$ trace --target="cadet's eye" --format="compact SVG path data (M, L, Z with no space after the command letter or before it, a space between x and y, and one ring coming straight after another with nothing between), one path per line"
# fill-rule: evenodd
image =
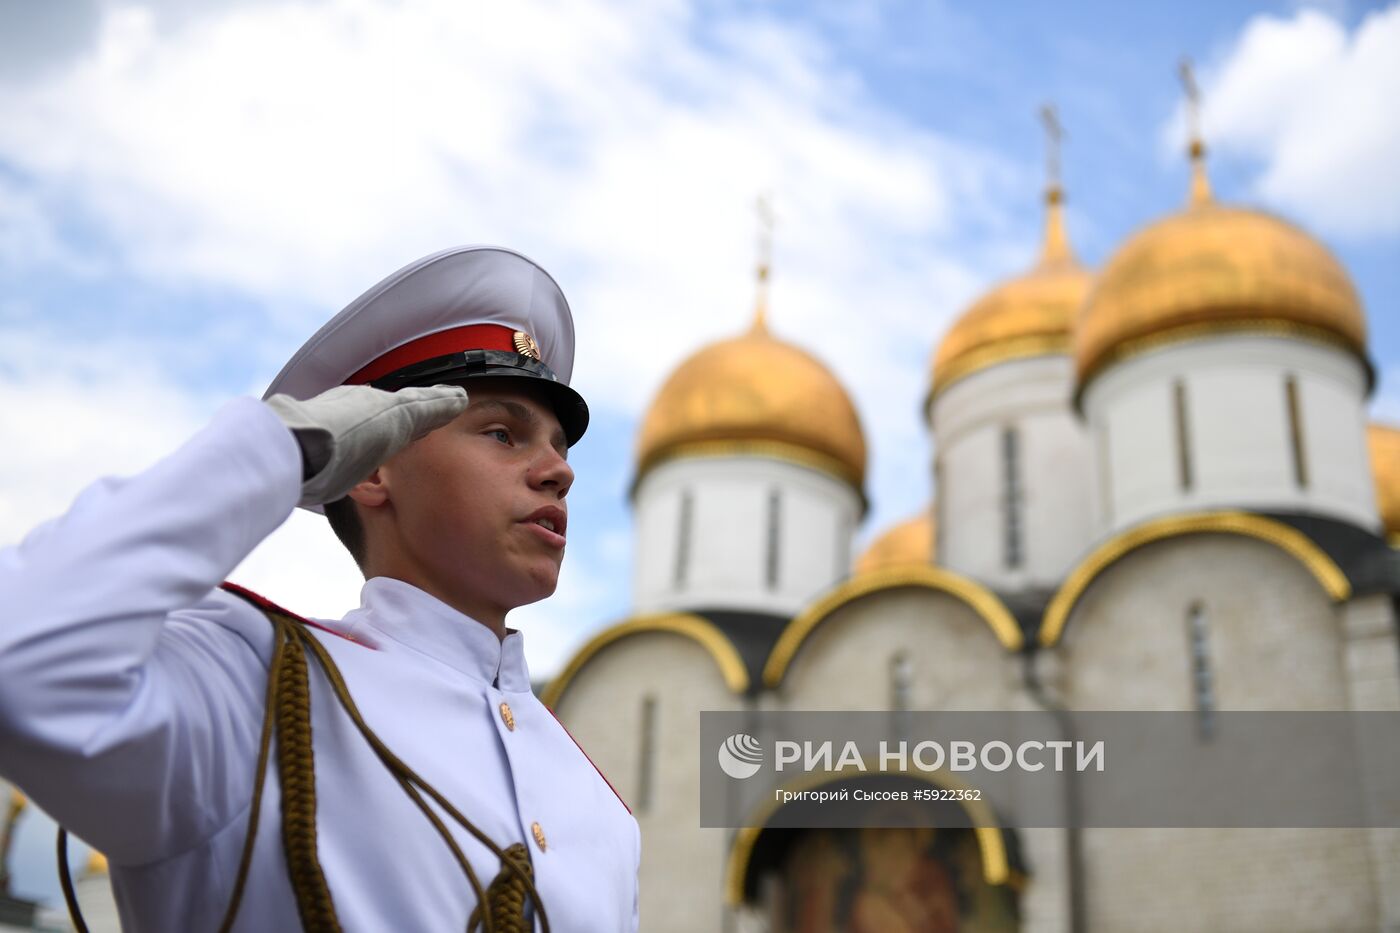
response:
M495 437L503 443L509 443L510 437L509 431L503 428L496 428L486 432L488 435Z

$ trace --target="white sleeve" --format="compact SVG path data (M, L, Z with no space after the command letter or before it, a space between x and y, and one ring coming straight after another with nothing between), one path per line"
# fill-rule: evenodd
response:
M220 829L248 803L271 641L269 626L257 610L216 587L239 562L289 515L301 492L301 453L293 436L266 404L245 396L223 405L208 425L171 454L136 476L100 479L82 492L65 514L38 527L16 546L0 550L0 774L17 784L63 825L122 865L153 861L190 847Z

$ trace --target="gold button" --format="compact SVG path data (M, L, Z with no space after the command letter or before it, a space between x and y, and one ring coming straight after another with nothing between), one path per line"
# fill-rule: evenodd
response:
M545 851L547 847L545 835L539 822L532 822L531 830L535 841L538 847L541 851Z
M515 720L509 704L503 701L499 706L500 715L504 723L508 730L514 731L515 727Z

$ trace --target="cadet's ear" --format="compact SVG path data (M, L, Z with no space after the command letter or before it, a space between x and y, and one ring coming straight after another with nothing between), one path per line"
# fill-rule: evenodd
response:
M367 479L352 487L348 494L354 501L367 508L376 508L382 505L390 499L388 484L384 481L381 467L376 469Z

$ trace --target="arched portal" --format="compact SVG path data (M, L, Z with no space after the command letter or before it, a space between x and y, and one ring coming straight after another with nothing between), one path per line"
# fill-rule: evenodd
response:
M859 820L863 826L807 829L783 828L780 806L737 834L730 855L726 883L729 905L763 916L770 933L852 933L914 931L921 933L1006 933L1020 929L1020 893L1026 880L1015 833L995 825L992 809L983 802L937 804L949 808L947 826L927 827L930 803L883 801L871 804L871 818ZM956 788L956 782L946 775L909 773L889 776L890 786ZM845 779L839 775L822 782L822 788L838 787Z

